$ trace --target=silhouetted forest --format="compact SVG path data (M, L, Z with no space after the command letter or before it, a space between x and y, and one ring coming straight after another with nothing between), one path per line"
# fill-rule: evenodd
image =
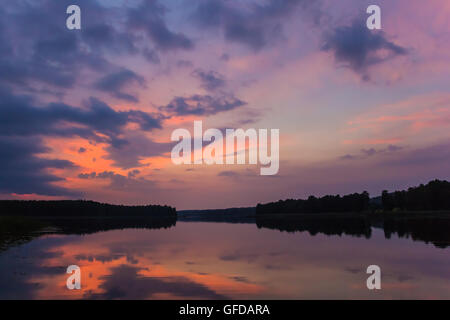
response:
M329 195L318 198L314 196L310 196L307 200L297 199L299 200L290 199L264 204L258 204L256 208L256 214L287 213L320 213L343 212L361 212L368 209L370 200L368 192L365 191L360 194L356 193L343 196L337 195Z
M446 181L434 180L425 185L421 184L419 187L412 187L407 190L393 192L392 194L385 190L382 194L382 202L383 210L388 211L427 211L446 210L450 210L450 182Z
M300 199L296 200L294 199L282 200L265 204L258 204L256 208L256 214L311 213L330 213L353 212L372 212L376 210L381 210L385 212L396 211L446 211L450 210L450 182L437 180L433 180L427 184L416 187L412 187L407 190L397 191L390 193L385 190L380 197L370 199L368 192L356 193L343 196L337 195L327 195L319 198L312 196L305 200Z
M113 205L81 200L73 201L69 200L55 201L32 201L10 200L0 200L0 251L14 245L29 241L39 236L44 232L70 234L86 234L116 229L135 228L151 229L168 228L175 226L177 218L176 209L168 206L153 205L141 206L133 206Z
M67 217L71 216L84 217L163 217L176 216L176 209L168 206L153 205L139 206L133 206L113 205L84 200L38 201L5 200L0 200L0 215L7 216L32 216L39 217L43 216L50 217Z

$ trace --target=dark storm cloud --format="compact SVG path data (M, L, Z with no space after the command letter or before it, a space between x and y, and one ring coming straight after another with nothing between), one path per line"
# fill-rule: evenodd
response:
M53 183L65 180L49 173L47 169L58 168L58 169L75 167L73 163L67 160L49 159L39 158L39 154L50 151L45 147L40 139L36 137L6 137L0 136L0 151L1 155L0 160L0 192L8 193L27 194L35 193L56 196L62 195L67 196L77 196L80 194L61 187L54 186Z
M209 95L193 95L189 97L176 97L167 105L160 108L160 110L172 114L181 116L186 115L211 115L235 109L245 105L247 103L231 95L226 95L218 97L214 97Z
M94 85L96 89L106 92L119 99L131 102L137 102L139 101L137 97L131 94L124 92L126 88L134 84L137 84L142 87L145 87L146 83L145 79L132 71L127 69L125 69L117 72L111 73L103 77L97 81Z
M279 39L282 32L282 23L299 8L307 10L308 16L316 20L320 11L318 8L320 1L313 2L302 0L271 0L262 4L258 4L254 3L250 4L237 5L231 1L213 0L204 0L199 3L193 15L193 19L196 24L203 29L208 28L220 29L223 33L226 40L237 43L243 44L256 51L260 50L270 42Z
M193 77L199 79L203 88L209 91L214 91L223 87L224 87L226 82L224 78L220 73L213 71L204 71L200 69L196 69L191 73Z
M116 111L102 101L91 97L87 102L85 108L78 108L61 103L51 103L45 106L35 106L33 101L30 97L24 96L15 96L5 92L5 90L0 88L0 135L7 136L43 135L62 136L78 136L91 139L102 142L106 142L119 141L118 135L121 133L127 123L137 123L142 129L149 130L156 128L160 128L160 120L144 112L135 110L125 111ZM65 126L60 125L65 122Z
M194 47L194 42L182 33L174 32L169 29L164 19L164 15L166 11L165 7L161 5L156 1L149 1L145 1L138 7L129 9L127 14L128 16L128 27L132 30L141 30L145 32L147 36L151 39L158 49L165 51L181 49L190 49Z
M64 180L48 173L48 169L57 168L63 169L73 167L72 163L65 160L39 158L39 154L47 153L51 150L43 145L43 138L56 136L67 137L77 136L99 142L109 143L112 148L119 148L129 142L121 137L127 123L136 123L143 130L150 130L160 127L160 120L145 112L133 110L127 111L116 111L99 100L92 98L87 102L84 108L78 108L60 103L52 103L42 106L36 105L31 97L10 94L7 89L0 87L0 148L1 152L0 163L0 191L7 193L34 193L46 195L74 195L78 194L53 185L51 183ZM129 154L128 157L139 157L140 153L148 154L147 150L141 151L136 146L133 155ZM124 159L120 157L116 160L120 163ZM116 185L120 184L119 179L115 179ZM114 160L114 154L109 156Z
M91 46L81 41L81 33L69 32L65 27L65 1L43 1L38 5L22 1L7 3L0 11L0 19L4 28L0 31L1 47L7 49L0 49L3 53L0 57L0 80L10 85L29 86L34 86L38 82L48 85L64 88L72 87L76 82L79 75L84 67L99 71L110 65L108 61L101 56L97 46ZM98 13L97 21L102 19L101 8L93 2L83 2L88 15Z
M397 56L406 55L408 50L386 39L385 34L381 32L374 32L369 30L366 26L364 21L357 20L350 26L342 26L337 28L332 32L325 36L324 43L322 50L332 52L337 63L341 63L355 71L364 75L367 68L371 66L393 58Z
M80 70L84 67L89 67L95 70L101 70L108 66L108 62L99 56L94 54L87 54L79 52L79 48L74 35L64 35L50 40L43 40L39 41L31 48L20 49L18 50L33 53L30 55L22 54L8 55L8 54L0 56L0 81L9 85L30 86L37 81L43 84L50 85L62 88L71 88L75 83Z
M22 1L12 1L5 4L0 9L0 76L0 81L10 85L20 86L22 90L26 88L30 91L38 84L66 88L75 86L84 69L101 73L116 67L107 59L107 55L140 54L151 63L159 63L159 56L156 50L166 51L193 48L193 41L183 34L171 31L164 18L165 8L156 1L145 1L139 8L127 9L112 7L105 7L93 0L62 1L42 0L37 3ZM73 3L82 7L82 32L66 29L66 8ZM117 93L121 98L134 100L132 95ZM154 49L149 49L149 39L153 44Z
M10 44L7 40L5 33L6 28L4 24L0 20L0 55L3 56L9 55L12 53L12 49ZM0 10L0 15L2 12L0 8Z
M38 101L48 101L43 95L57 96L59 102L73 88L83 81L81 76L88 74L94 81L97 89L123 100L137 102L137 96L129 91L129 87L145 86L146 79L107 60L125 54L129 55L140 54L151 63L159 63L159 51L166 51L192 48L194 44L186 35L172 30L166 23L164 7L155 1L148 1L136 9L102 5L97 0L41 0L37 2L23 1L7 1L0 6L0 136L2 149L0 175L2 192L35 193L46 195L75 195L64 188L55 187L52 183L64 180L48 173L54 168L69 168L74 165L68 161L57 159L50 160L41 158L41 154L52 152L43 143L50 137L79 137L107 144L108 158L120 167L141 166L140 160L146 156L159 155L167 151L165 144L157 144L146 138L142 132L160 128L162 120L159 116L136 110L116 111L99 99L89 98L82 107L60 102L44 103ZM82 31L67 30L66 25L66 9L71 3L82 7ZM133 136L127 132L130 123L137 125ZM119 185L123 178L115 176L115 185ZM85 148L79 148L80 153L86 152ZM16 150L10 147L16 144Z
M81 34L83 41L93 47L99 49L108 49L109 52L120 53L120 54L125 53L134 54L139 51L138 45L139 37L131 33L120 31L105 22L101 22L92 25L88 25L83 28L83 32Z
M113 160L113 165L124 169L133 168L143 166L148 164L140 162L143 158L148 157L162 156L166 153L170 153L173 146L173 143L161 143L155 142L141 134L135 133L129 133L124 136L127 142L118 146L111 145L106 148L107 154L106 159Z

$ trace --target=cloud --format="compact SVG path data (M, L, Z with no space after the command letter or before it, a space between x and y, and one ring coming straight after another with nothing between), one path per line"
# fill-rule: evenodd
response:
M394 145L390 145L387 147L387 151L390 152L394 152L399 151L403 149L403 147Z
M2 153L2 160L9 172L2 170L2 192L27 193L50 195L79 196L79 193L55 186L57 182L65 180L49 173L55 168L66 169L74 167L73 163L59 159L46 160L40 155L53 151L45 146L47 138L60 137L66 138L77 137L103 143L112 149L110 157L116 163L122 165L139 162L140 154L129 153L128 160L115 149L129 150L131 145L137 151L136 145L126 140L129 124L136 124L136 135L144 135L143 131L149 131L162 126L159 116L136 110L116 111L105 103L95 98L88 98L81 107L60 102L63 95L76 85L82 73L87 70L100 80L94 85L99 90L126 101L137 102L137 97L127 91L131 85L145 86L145 79L132 71L115 66L107 60L111 56L125 54L132 55L140 53L148 60L156 61L156 53L151 58L147 40L141 36L139 30L125 28L123 21L128 11L102 7L97 1L77 1L83 11L83 32L69 32L65 27L65 11L68 5L73 3L68 0L54 1L43 0L35 4L27 2L9 2L0 8L0 98L0 135L2 146L17 143L17 148L8 153ZM43 94L58 95L58 102L41 102ZM80 147L78 152L83 153L87 149ZM34 145L24 144L27 140L32 141ZM159 24L165 23L161 17ZM120 178L116 177L116 186ZM19 161L20 157L28 160ZM144 154L151 152L145 149Z
M166 11L165 7L161 5L156 1L144 1L141 6L134 8L130 8L127 13L128 27L132 30L139 30L144 31L147 36L151 39L157 48L164 51L183 49L185 50L194 48L194 42L184 34L171 31L166 24L163 18Z
M92 172L90 173L80 173L78 176L78 178L83 179L93 179L97 177L97 173L96 172Z
M209 91L214 91L221 88L225 86L226 82L224 78L220 73L213 71L209 71L207 72L200 69L197 69L192 72L192 76L200 80L201 84L201 86L205 89Z
M171 31L168 27L164 16L166 9L156 1L144 1L140 7L133 7L127 4L121 8L106 7L96 0L78 0L77 4L82 8L82 32L70 32L65 28L66 8L74 2L67 0L55 1L49 0L42 0L37 3L31 3L27 1L15 1L4 4L0 10L0 75L0 83L4 82L8 85L30 90L44 86L53 86L63 89L74 88L85 70L103 73L118 67L109 61L111 56L140 54L150 63L159 63L158 50L166 51L193 48L193 41L183 34ZM135 97L119 91L118 98L135 101ZM149 49L149 40L155 44ZM104 81L114 81L105 77ZM101 82L98 87L104 87ZM103 75L106 77L114 75Z
M160 63L160 59L158 53L154 50L147 48L145 48L142 53L143 53L143 55L147 61L154 64L158 64Z
M141 177L135 177L140 172L137 170L133 170L128 172L126 176L117 173L113 171L105 171L98 173L94 172L86 173L79 173L78 178L85 180L94 179L107 180L111 181L108 187L115 190L125 191L142 190L143 187L146 191L155 186L155 182Z
M8 137L0 136L0 151L2 155L0 158L0 192L6 193L27 194L33 194L33 193L52 196L79 196L78 192L72 191L65 188L56 186L52 183L65 180L48 172L48 169L55 169L74 168L75 166L72 162L65 160L40 158L39 155L49 151L49 148L45 147L39 137Z
M120 111L116 111L103 102L95 98L90 98L86 103L85 108L79 108L60 103L51 103L45 106L35 106L33 100L27 96L16 96L5 92L5 90L0 88L0 135L11 136L43 135L60 136L77 136L101 142L120 143L119 135L128 123L135 123L139 125L141 129L148 130L161 127L160 120L152 115L138 110ZM65 126L60 125L65 122Z
M218 173L217 176L225 177L229 177L236 178L240 176L239 173L238 173L234 171L222 171Z
M346 155L340 157L341 160L352 160L358 158L355 156L350 154L346 154Z
M362 149L361 152L367 156L371 156L376 154L378 152L373 148L369 148L371 149Z
M245 105L247 103L231 95L223 95L219 97L214 97L210 95L200 95L196 94L189 97L176 97L167 105L160 108L160 110L171 114L180 116L187 115L195 115L199 116L204 115L211 115L235 109Z
M98 50L108 49L108 52L113 52L117 54L134 54L139 51L138 44L139 38L135 35L129 32L121 32L115 28L106 21L103 21L90 25L89 24L83 28L81 35L83 41Z
M120 71L109 74L103 77L94 84L94 87L99 90L106 92L119 99L131 102L137 102L139 101L137 97L123 91L125 89L133 84L137 84L142 87L145 87L146 83L145 79L132 71L127 69L125 69Z
M129 171L128 174L128 178L132 178L136 177L136 174L137 176L140 172L139 170L135 169L136 170Z
M178 60L176 64L178 66L176 67L183 68L188 68L193 67L193 63L190 61L189 60L185 60L181 59L182 60Z
M367 77L366 72L368 67L378 64L393 58L408 54L406 49L386 39L385 33L379 31L375 32L369 30L363 21L357 20L350 26L342 26L338 27L333 31L324 36L324 43L322 47L322 51L332 52L336 61L358 73L362 74Z
M21 1L4 4L0 10L0 19L4 28L0 32L0 39L2 43L0 47L0 72L2 76L0 80L11 86L31 87L36 86L36 82L61 88L70 88L75 84L79 75L85 67L99 71L103 70L111 64L101 56L97 44L93 45L82 41L81 33L70 33L64 28L65 22L65 10L70 3L66 1L41 1L40 5ZM101 8L94 2L83 2L85 11L89 15L99 13L96 20L102 19ZM88 25L89 19L85 19Z
M220 58L221 61L229 61L230 57L230 55L226 53L225 53L221 55Z
M403 167L408 170L413 170L416 168L424 169L429 168L431 172L436 169L448 173L443 176L446 177L450 171L450 163L448 160L450 156L450 143L443 143L415 149L399 153L397 157L386 159L382 164Z
M264 4L254 3L239 5L232 1L212 0L200 1L192 17L196 25L203 29L218 29L222 31L224 36L227 41L245 45L255 51L259 51L270 43L280 38L282 31L282 24L289 16L293 15L297 8L301 8L308 12L307 16L317 20L319 1L312 2L303 0L272 0L264 2Z
M371 148L367 149L362 149L360 150L361 154L359 155L346 154L346 155L340 157L341 160L350 160L361 159L371 157L376 155L385 154L392 154L399 151L404 149L404 147L395 145L388 145L386 148L380 149Z
M79 137L109 144L111 149L111 159L117 156L116 162L123 163L123 156L113 151L129 143L124 137L125 127L130 123L136 123L141 130L150 130L161 127L160 120L152 115L138 110L116 111L98 99L90 98L82 109L61 103L50 103L46 105L39 105L31 97L10 94L7 89L0 87L0 147L2 154L0 165L1 174L0 191L20 194L33 193L44 195L77 195L78 193L54 186L53 182L65 180L54 175L48 173L48 169L58 168L62 169L74 167L73 163L65 160L40 158L39 155L52 151L45 147L43 142L46 137ZM131 152L127 157L135 157L139 160L139 153L133 156ZM143 154L148 154L152 151L145 150ZM139 148L131 144L135 151ZM137 143L137 137L132 143ZM85 149L80 147L79 151Z
M149 157L162 156L166 153L170 152L173 146L173 143L162 143L156 142L137 132L126 133L124 139L128 142L117 145L111 145L106 148L107 154L106 159L113 160L113 165L124 169L128 169L148 165L148 163L142 163L142 159Z
M235 250L237 251L232 252L224 253L219 256L219 259L225 261L244 261L250 263L252 263L259 258L259 254L255 253L250 253L242 252Z

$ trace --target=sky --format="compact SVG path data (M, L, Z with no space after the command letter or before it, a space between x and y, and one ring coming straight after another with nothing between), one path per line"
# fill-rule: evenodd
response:
M0 7L0 199L87 199L118 204L167 204L181 210L249 206L280 199L367 191L376 197L385 189L393 191L437 179L450 179L450 3L445 0L414 1L318 0L185 0L147 1L5 0ZM174 165L171 159L171 132L182 127L193 133L194 120L202 120L204 128L280 129L279 173L272 176L260 176L259 165ZM73 3L81 7L81 30L66 29L66 8ZM368 30L366 8L372 4L380 5L382 30Z

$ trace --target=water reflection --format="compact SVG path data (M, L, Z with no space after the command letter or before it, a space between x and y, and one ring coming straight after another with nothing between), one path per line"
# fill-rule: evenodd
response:
M170 217L158 218L126 217L102 218L103 217L81 218L75 218L71 217L65 218L47 218L44 220L47 225L53 227L57 232L65 234L88 234L103 231L122 229L153 229L170 228L175 226L177 221L177 216L168 216Z
M318 234L333 235L347 235L370 238L371 234L371 224L370 220L367 216L357 215L352 215L348 216L338 215L285 215L281 217L274 215L270 215L266 216L256 216L256 223L259 228L263 228L276 229L281 231L294 232L307 232L313 236Z
M450 246L450 216L446 215L433 217L426 217L419 215L415 216L403 217L391 217L383 219L383 230L384 228L386 238L390 238L394 234L399 236L413 239L415 241L423 241L427 243L431 243L437 247L442 248L446 248Z
M442 248L446 248L450 246L450 215L446 214L419 213L415 214L376 214L372 215L346 214L282 215L256 215L256 223L259 228L266 228L289 232L307 232L311 235L321 234L330 235L349 235L357 237L361 237L370 238L372 227L383 229L386 238L389 239L392 235L396 235L402 238L410 238L415 241L422 241L426 243L431 243L437 247Z
M388 240L381 229L370 229L370 239L366 238L367 231L363 231L360 238L346 235L347 231L340 236L326 236L320 229L314 237L307 233L290 233L258 227L253 224L242 224L177 222L176 226L168 229L135 229L113 230L81 235L45 235L26 244L12 248L0 254L0 299L20 298L93 299L218 299L233 298L242 299L359 298L450 298L450 256L447 251L421 242L416 242L393 235ZM378 264L382 269L382 290L377 292L367 290L365 284L367 276L364 269L371 264ZM70 263L80 265L82 272L82 290L68 291L65 286L66 277L65 270Z
M170 216L168 217L158 217L154 218L142 217L114 217L110 218L100 217L67 217L63 218L53 217L0 217L0 252L8 249L13 246L28 242L41 235L47 233L77 234L81 235L111 230L136 228L143 229L153 229L170 228L175 226L177 220L176 216Z

